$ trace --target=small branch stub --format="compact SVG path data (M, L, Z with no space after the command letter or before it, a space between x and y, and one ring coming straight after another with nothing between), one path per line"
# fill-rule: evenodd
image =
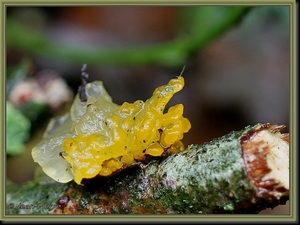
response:
M85 102L87 101L86 90L85 86L86 86L89 75L90 74L86 73L87 64L85 64L82 66L81 73L81 84L78 89L78 91L81 102Z

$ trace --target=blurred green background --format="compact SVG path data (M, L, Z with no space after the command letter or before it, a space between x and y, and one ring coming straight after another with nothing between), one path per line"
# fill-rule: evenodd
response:
M250 124L263 123L286 124L285 132L289 132L290 27L288 6L239 7L235 6L180 6L176 7L140 6L113 6L67 7L7 7L6 30L7 69L6 84L7 104L11 104L7 109L7 150L7 177L16 183L20 184L32 179L34 175L34 170L39 166L31 159L31 149L41 138L50 118L68 111L73 96L80 84L80 71L84 63L88 64L89 81L102 80L108 92L116 103L121 104L125 101L132 102L138 99L145 100L149 98L156 87L166 83L169 79L179 74L185 64L184 75L186 82L184 89L173 98L169 104L183 103L185 107L184 116L190 119L193 128L185 135L183 140L186 145L199 144L228 133L232 130L239 130ZM261 213L289 213L289 208L287 204ZM23 124L14 124L16 116L23 117ZM55 94L55 101L49 101ZM26 88L32 91L24 93ZM52 79L58 82L51 84ZM60 94L54 91L61 90Z

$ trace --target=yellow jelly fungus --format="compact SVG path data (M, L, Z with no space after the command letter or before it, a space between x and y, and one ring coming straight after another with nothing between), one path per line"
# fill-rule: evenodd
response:
M126 164L131 164L135 162L134 157L132 155L126 154L121 157L121 161Z
M148 146L145 152L147 154L154 156L161 156L163 154L164 150L162 146L157 142L154 143Z
M171 153L176 153L184 150L183 142L179 141L183 138L183 134L189 131L191 127L189 120L183 117L183 112L184 108L182 104L178 104L169 108L165 114L164 109L172 97L184 87L184 78L180 76L172 79L167 84L156 88L150 98L145 101L138 100L132 103L125 102L120 106L112 102L111 98L107 93L101 81L96 81L86 84L86 90L87 102L81 102L77 94L75 98L69 114L56 120L60 122L51 123L61 125L57 128L49 127L47 134L44 139L33 148L32 153L34 160L40 164L47 175L59 182L67 182L73 179L76 183L81 184L82 179L87 179L99 176L110 176L138 162L146 159L146 155L156 157L165 156Z
M175 141L177 142L173 142L175 143L170 147L169 152L173 154L180 152L184 150L184 146L182 142L180 141Z
M136 162L144 160L146 155L157 156L161 156L169 147L171 152L178 152L183 150L183 144L179 140L183 138L183 133L186 133L191 127L190 122L182 116L183 112L183 105L179 104L169 108L168 112L164 114L165 107L175 93L179 92L184 87L184 78L180 76L170 80L167 85L163 85L155 89L151 98L144 102L140 100L130 103L126 102L119 106L102 98L93 100L93 103L88 105L85 113L75 125L76 137L66 139L62 144L64 151L64 157L71 165L75 180L79 185L84 178L91 178L97 176L109 176L123 168Z
M73 138L69 138L64 141L62 145L65 150L64 157L71 165L74 172L74 179L77 183L81 182L82 178L92 178L96 176L103 167L103 162L112 158L122 156L120 155L126 154L126 151L120 148L113 149L108 146L103 147L104 139L94 134L87 136L78 136Z

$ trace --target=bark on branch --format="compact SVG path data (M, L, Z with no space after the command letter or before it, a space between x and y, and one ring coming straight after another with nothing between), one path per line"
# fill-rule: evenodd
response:
M272 125L267 123L248 126L240 131L236 131L201 145L191 145L184 151L170 156L164 159L153 159L146 165L141 163L129 168L110 178L98 178L85 180L84 187L73 182L65 184L52 183L52 188L57 190L55 201L56 206L47 213L60 214L109 214L113 213L120 214L201 214L224 213L228 214L243 213L257 213L267 208L273 208L289 200L289 134L279 133L285 125ZM18 192L30 197L27 192L29 187L19 187ZM11 203L17 197L12 193L7 193ZM20 211L7 209L7 213L20 213ZM43 195L39 194L39 202L43 201ZM38 186L45 185L39 181ZM47 191L42 193L49 195Z

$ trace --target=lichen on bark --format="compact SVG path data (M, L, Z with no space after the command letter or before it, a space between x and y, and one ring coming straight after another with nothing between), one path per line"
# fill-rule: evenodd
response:
M105 178L84 179L84 185L78 185L72 181L64 185L56 182L48 182L46 186L40 181L34 184L30 183L18 188L18 196L23 193L24 198L31 198L35 199L39 196L39 201L46 202L47 198L43 200L41 195L36 196L29 191L30 188L38 190L49 189L53 191L52 197L48 197L49 202L58 206L47 211L33 211L40 213L63 214L209 214L220 213L224 214L257 213L267 208L273 208L289 200L289 186L285 178L289 176L289 143L288 134L281 134L280 130L285 126L280 126L268 124L257 124L253 126L248 126L240 131L233 131L226 135L200 145L190 145L185 151L162 158L153 158L149 163L139 163L122 171L114 176ZM11 203L17 196L14 192L15 187L8 190L8 199ZM21 211L7 209L7 213L22 213ZM249 145L256 146L250 149ZM258 162L261 167L256 167Z

